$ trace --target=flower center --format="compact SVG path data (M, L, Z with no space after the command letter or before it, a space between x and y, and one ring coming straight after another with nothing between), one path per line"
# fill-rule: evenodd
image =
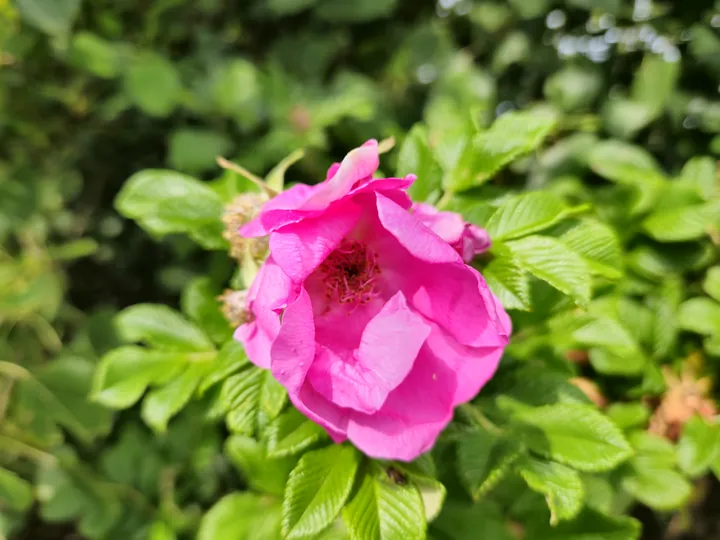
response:
M377 280L381 271L377 264L376 255L367 249L365 245L359 242L345 239L340 246L329 255L319 268L325 285L325 294L328 301L335 301L341 304L365 304L379 294L377 288Z

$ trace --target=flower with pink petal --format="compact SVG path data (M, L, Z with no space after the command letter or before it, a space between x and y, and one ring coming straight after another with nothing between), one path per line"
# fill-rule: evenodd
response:
M253 364L269 370L286 389L293 404L309 418L324 427L336 442L348 439L370 457L410 461L430 448L452 417L454 407L473 398L494 373L512 330L508 315L490 291L481 275L467 264L448 240L409 211L411 204L405 191L415 178L372 178L379 164L377 141L369 141L330 169L325 181L315 186L296 186L268 201L256 219L241 228L241 234L251 237L269 235L270 256L261 268L247 295L250 320L235 331Z
M421 222L437 234L457 251L467 264L476 256L488 250L492 245L487 231L473 224L465 222L460 214L437 210L434 206L423 203L414 203L411 210Z

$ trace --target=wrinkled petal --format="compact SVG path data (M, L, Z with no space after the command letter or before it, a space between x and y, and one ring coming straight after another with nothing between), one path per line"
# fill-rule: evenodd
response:
M298 284L310 275L341 242L344 237L350 232L360 218L361 208L347 200L347 202L315 218L308 219L282 227L281 232L275 232L270 235L270 250L275 261L290 278Z
M358 448L371 457L379 459L394 459L409 461L431 448L440 433L452 419L454 398L457 386L456 376L451 367L424 346L421 350L412 370L404 382L389 395L385 404L377 413L370 415L351 413L347 429L347 436Z
M270 369L270 347L280 328L279 310L285 307L292 292L292 283L285 273L269 258L259 271L248 293L248 308L254 320L238 327L235 332L234 338L243 343L249 360L259 367L266 369Z
M314 191L301 206L301 209L306 211L323 209L328 207L330 203L348 194L355 183L371 176L379 166L379 160L378 145L376 140L370 140L360 147L349 152L328 180L318 185Z
M296 213L290 212L299 206L309 195L312 191L313 187L303 184L296 184L268 201L263 207L261 212L256 218L240 228L239 232L243 237L248 238L268 235L272 230L286 224L297 221L301 217Z
M322 348L311 368L308 377L315 389L326 398L339 406L370 414L378 410L386 400L389 393L403 381L410 371L421 347L430 332L430 328L419 315L410 310L402 293L398 292L366 326L357 351L347 351L341 355L326 348Z
M418 219L423 224L443 239L447 244L454 244L461 240L465 227L465 223L461 215L453 212L440 212L432 205L421 203L414 203L412 207L412 212Z
M302 288L297 298L287 306L283 314L281 326L271 348L271 369L274 377L287 389L290 394L297 393L304 382L308 371L315 357L315 332L311 301L305 289Z
M320 394L307 382L298 391L289 393L289 397L294 406L308 418L322 427L326 430L335 443L343 442L347 437L348 412L329 401Z
M427 346L434 355L444 359L457 374L457 386L454 398L453 405L464 403L472 399L495 373L504 350L504 347L472 347L460 344L445 331L436 326L432 331L427 341Z

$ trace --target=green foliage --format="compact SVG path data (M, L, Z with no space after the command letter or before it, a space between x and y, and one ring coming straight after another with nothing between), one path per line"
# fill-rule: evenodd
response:
M680 520L701 496L704 476L720 476L720 430L716 414L720 335L720 189L716 159L720 154L720 101L717 96L720 50L712 2L626 5L618 0L529 0L421 3L404 0L253 0L238 8L215 0L138 3L67 0L0 0L0 448L0 538L44 537L47 523L89 540L171 540L185 538L242 540L513 539L523 530L525 540L630 540L640 538L642 523L628 516L638 503L662 514L661 523L683 524L688 535L708 530L709 515ZM472 262L512 317L514 335L495 376L476 399L460 407L433 450L411 463L386 462L361 455L348 443L334 444L323 429L297 411L271 373L250 364L223 313L220 293L247 284L256 267L229 257L228 205L240 194L257 194L257 179L264 178L271 194L295 183L316 183L346 151L370 138L389 140L380 164L384 176L417 175L410 197L455 212L489 232L493 246ZM218 156L243 165L220 170Z

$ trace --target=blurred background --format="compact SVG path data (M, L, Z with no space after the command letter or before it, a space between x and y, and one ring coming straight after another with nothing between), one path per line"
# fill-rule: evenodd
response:
M114 201L124 182L142 168L171 168L205 180L228 181L214 159L224 155L261 176L294 150L304 148L307 156L293 167L292 181L317 182L331 162L369 138L402 140L414 123L425 122L429 140L441 143L471 122L485 127L504 113L542 102L560 112L560 135L533 160L516 162L494 185L536 189L552 183L556 192L581 197L579 185L597 180L584 157L598 138L620 138L647 149L665 170L675 173L694 155L720 156L720 2L627 0L245 0L0 0L0 431L0 537L29 539L170 538L155 517L179 524L177 534L190 534L205 508L238 482L231 464L221 456L222 434L188 409L173 424L165 437L154 437L140 422L134 408L117 415L86 401L96 360L118 343L109 321L117 310L142 301L177 305L190 282L199 290L231 277L234 264L222 250L208 255L185 237L170 236L159 242L115 210ZM685 514L683 527L641 505L635 512L646 525L645 538L720 538L718 484L710 481ZM665 272L663 265L690 265L699 248L684 244L635 260L643 272ZM621 225L624 217L607 212L606 219ZM58 459L69 466L61 470L50 466ZM390 170L395 156L383 162Z

